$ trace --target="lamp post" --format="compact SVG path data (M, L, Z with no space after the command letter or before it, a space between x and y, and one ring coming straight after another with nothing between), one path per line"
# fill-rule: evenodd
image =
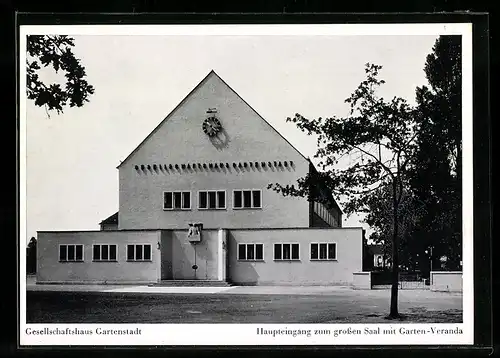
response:
M425 250L425 253L429 255L430 267L430 278L429 276L430 280L432 277L431 273L433 269L433 263L432 259L433 255L432 249L433 251L433 247L429 247L431 248L429 250ZM432 286L432 281L430 283Z

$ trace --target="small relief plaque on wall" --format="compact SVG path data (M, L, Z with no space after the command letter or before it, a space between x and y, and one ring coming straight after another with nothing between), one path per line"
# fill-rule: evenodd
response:
M189 223L187 238L189 242L194 242L192 243L200 242L201 240L202 223Z

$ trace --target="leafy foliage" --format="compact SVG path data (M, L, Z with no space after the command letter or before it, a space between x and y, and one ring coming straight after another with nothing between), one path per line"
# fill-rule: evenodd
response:
M418 148L416 141L420 128L418 120L418 111L407 103L405 99L397 96L388 101L377 95L377 90L385 81L378 78L381 66L367 63L365 67L366 78L345 101L350 105L350 114L346 117L338 117L309 119L297 113L294 117L286 119L308 135L316 135L318 148L315 157L319 159L320 172L313 171L298 181L298 189L291 185L269 184L270 188L285 195L300 196L307 196L309 200L322 201L324 197L317 197L317 187L325 188L343 199L345 213L363 212L369 214L381 230L378 234L391 235L392 255L392 283L390 317L395 318L399 316L397 305L400 229L409 223L405 220L399 221L400 217L405 217L407 206L411 206L413 200L408 200L405 191L409 181L408 172L415 159ZM340 168L336 166L342 158L349 158L350 165ZM385 223L383 215L393 218ZM372 210L377 207L380 212Z
M410 183L415 196L426 203L428 215L423 217L413 239L420 244L420 251L433 247L434 261L441 256L448 256L448 269L460 269L461 251L461 222L462 198L461 179L462 147L461 132L462 112L461 40L460 36L441 36L435 43L432 53L427 56L425 71L430 88L426 86L417 89L417 101L421 115L419 119L421 131L417 140L418 148L416 161L412 171Z
M85 69L81 64L79 59L75 57L72 48L74 45L74 40L67 36L30 35L27 39L27 97L35 102L37 106L44 107L49 110L56 110L58 114L63 112L63 107L68 105L71 107L82 107L84 103L89 101L89 96L94 93L94 88L85 80L86 74ZM39 73L41 68L51 65L56 73L64 70L66 81L64 88L58 83L45 84L40 78Z
M345 102L351 104L350 116L343 118L334 116L330 118L309 119L299 114L287 119L308 135L317 135L318 148L314 157L320 159L319 165L322 171L313 172L298 180L298 187L291 185L272 184L268 187L285 195L300 196L319 201L324 201L323 197L318 197L313 189L320 185L337 196L347 198L343 201L345 213L350 214L357 212L368 213L371 209L368 203L378 190L393 182L397 182L397 200L401 201L404 184L407 180L405 173L417 149L415 142L418 125L415 120L414 109L403 98L395 97L388 102L376 95L376 88L385 83L377 77L382 66L367 64L365 70L367 77ZM342 158L351 158L351 164L345 168L335 167Z

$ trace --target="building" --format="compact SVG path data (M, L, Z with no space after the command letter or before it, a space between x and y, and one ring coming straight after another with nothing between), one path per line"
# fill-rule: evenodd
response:
M119 164L119 211L100 223L101 231L38 231L38 260L37 283L154 283L164 280L204 280L229 281L238 284L325 284L348 285L352 283L353 272L362 271L362 228L342 228L342 212L330 193L322 191L328 200L327 205L295 197L285 197L267 188L269 183L292 184L309 172L315 170L313 165L212 70L151 133Z

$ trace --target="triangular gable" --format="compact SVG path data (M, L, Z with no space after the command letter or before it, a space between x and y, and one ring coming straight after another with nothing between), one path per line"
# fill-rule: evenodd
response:
M118 169L126 163L147 141L147 140L153 136L164 123L170 119L170 118L189 98L199 88L213 75L215 76L231 91L244 103L263 121L276 133L292 148L305 160L310 161L280 133L267 121L250 105L233 89L212 69L206 77L197 85L193 88L183 100L162 120L144 140L117 166Z

